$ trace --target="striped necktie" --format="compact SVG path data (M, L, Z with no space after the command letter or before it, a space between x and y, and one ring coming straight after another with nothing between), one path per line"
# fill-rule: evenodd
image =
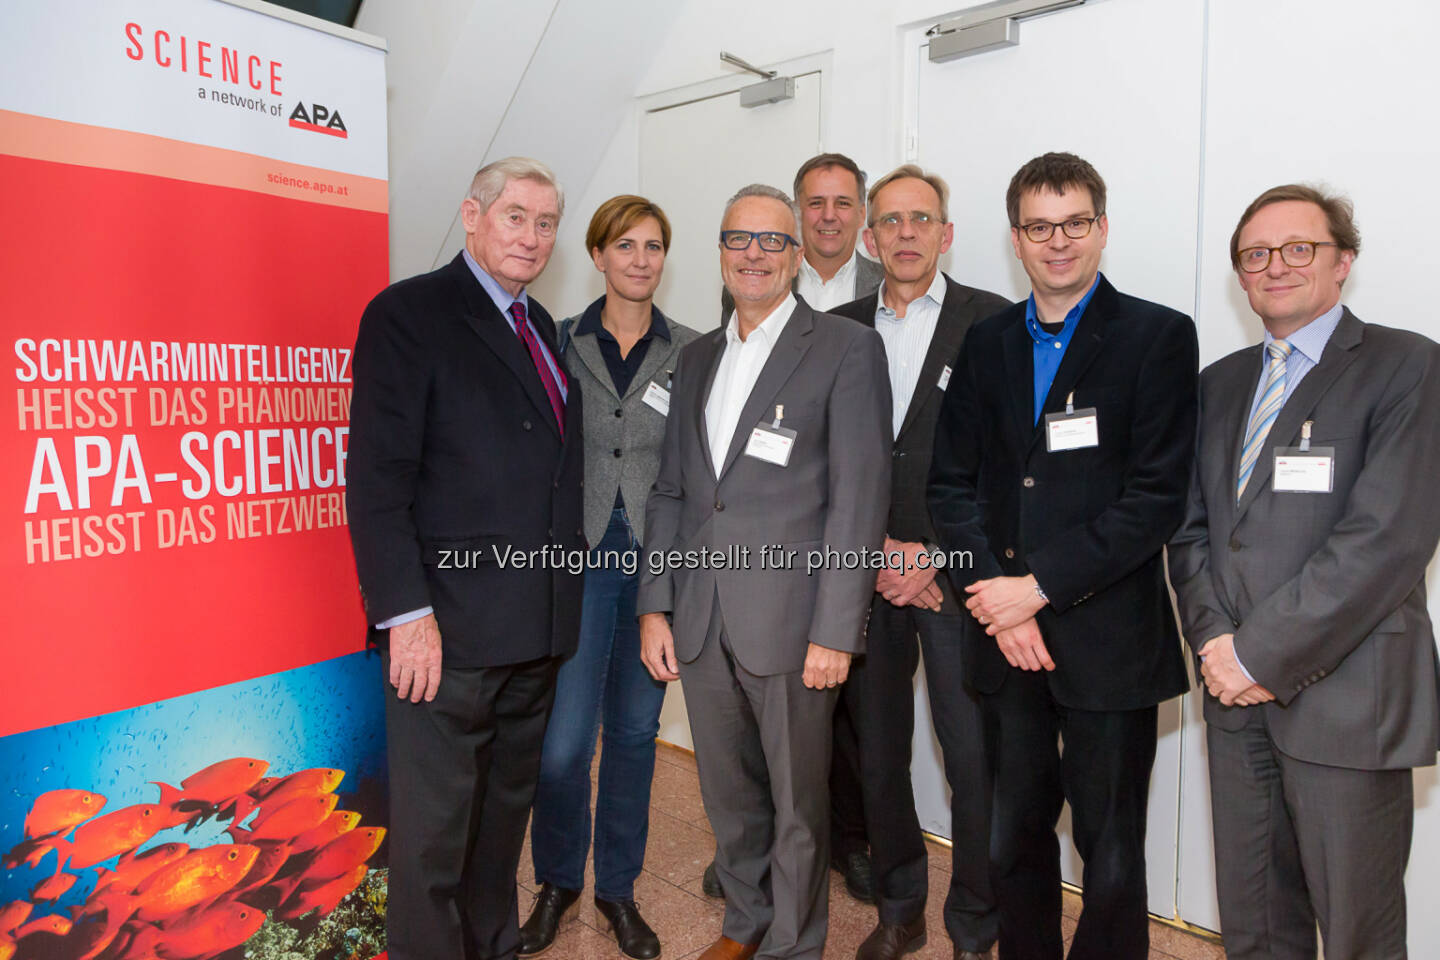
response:
M1242 496L1273 424L1284 402L1286 381L1286 362L1294 346L1284 339L1272 341L1266 348L1269 359L1260 400L1249 422L1242 448L1236 493L1237 503Z
M555 375L545 357L540 343L527 319L524 305L517 300L512 302L509 311L515 323L516 332L522 342L527 348L547 395L558 425L560 434L563 440L565 419L564 414L565 403ZM558 374L563 377L563 371Z

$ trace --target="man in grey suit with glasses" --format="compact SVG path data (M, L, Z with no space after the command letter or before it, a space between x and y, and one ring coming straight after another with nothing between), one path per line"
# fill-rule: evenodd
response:
M1440 716L1435 645L1425 597L1425 571L1440 538L1440 511L1431 488L1440 467L1440 346L1419 334L1361 322L1341 301L1341 289L1360 247L1349 201L1306 186L1290 184L1265 191L1245 210L1231 239L1231 259L1251 306L1265 324L1264 342L1220 359L1201 373L1198 447L1185 522L1170 545L1170 573L1178 594L1184 629L1207 687L1205 703L1220 915L1227 956L1233 960L1312 960L1317 920L1327 958L1404 958L1407 950L1404 875L1411 842L1414 804L1411 768L1435 763Z
M682 351L676 367L660 470L647 504L648 555L639 593L642 657L657 680L683 679L702 792L717 843L716 867L727 897L723 936L702 955L703 960L822 957L827 925L827 788L831 743L831 716L852 655L859 652L889 503L890 392L883 342L874 330L813 310L790 293L801 252L797 210L783 191L754 184L741 190L726 206L721 229L721 275L737 306L723 328L698 338Z

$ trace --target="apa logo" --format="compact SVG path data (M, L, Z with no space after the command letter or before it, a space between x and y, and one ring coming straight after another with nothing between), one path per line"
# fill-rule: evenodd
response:
M348 132L338 110L333 111L323 105L317 103L312 106L308 114L303 101L297 103L289 118L289 126L296 128L348 139Z

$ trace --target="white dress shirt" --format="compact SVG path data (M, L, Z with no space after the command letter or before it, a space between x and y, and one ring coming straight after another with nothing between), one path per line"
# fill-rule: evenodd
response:
M885 280L880 286L874 325L884 341L892 390L892 437L897 436L916 389L921 370L937 325L946 289L946 279L938 269L926 293L906 305L906 316L900 317L885 305ZM938 384L924 384L925 389L934 388Z
M823 280L808 260L802 257L795 290L814 310L823 312L856 299L855 290L859 254L857 249L851 257L835 274L828 283Z
M725 330L726 345L706 403L705 415L713 466L717 477L722 469L743 408L757 379L797 305L794 295L787 295L784 301L743 340L739 336L737 313L732 311Z

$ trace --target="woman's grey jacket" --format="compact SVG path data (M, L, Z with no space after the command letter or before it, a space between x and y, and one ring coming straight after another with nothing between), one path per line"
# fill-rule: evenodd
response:
M581 387L584 403L585 468L584 497L584 531L592 550L600 544L609 523L618 486L635 538L643 544L646 501L658 470L666 417L643 401L652 381L669 394L668 372L673 370L680 350L700 334L665 317L671 339L655 336L624 397L618 396L595 333L575 335L582 313L563 321L561 339L568 370Z

